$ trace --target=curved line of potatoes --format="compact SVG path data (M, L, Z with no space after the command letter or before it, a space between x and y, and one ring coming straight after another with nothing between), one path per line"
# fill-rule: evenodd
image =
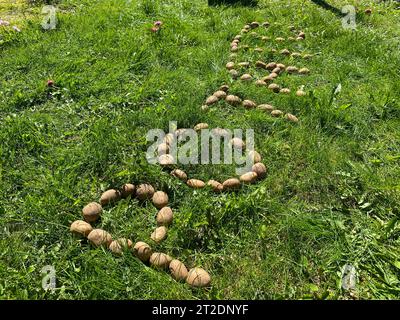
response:
M72 223L69 230L74 234L81 237L86 237L93 246L98 247L102 246L108 248L114 255L121 255L126 251L132 251L133 254L144 263L148 263L156 269L161 270L169 269L172 277L178 281L184 281L193 287L209 287L211 282L211 277L204 269L197 267L188 270L182 262L162 252L153 252L152 248L146 243L139 240L134 246L131 240L125 238L113 239L111 234L102 229L93 229L90 223L95 222L100 216L103 210L103 206L114 203L123 198L135 196L139 201L143 201L151 199L156 208L159 209L156 219L158 227L153 232L150 237L155 243L159 243L166 238L168 229L166 228L173 222L173 214L172 209L168 206L168 195L162 191L155 191L154 187L149 184L141 184L137 186L129 183L123 185L120 189L111 189L104 192L101 196L99 202L92 202L86 205L82 210L83 220L77 220Z

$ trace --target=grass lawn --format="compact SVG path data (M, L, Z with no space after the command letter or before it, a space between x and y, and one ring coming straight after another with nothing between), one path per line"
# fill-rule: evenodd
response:
M357 6L356 30L343 29L339 15L308 0L261 0L256 7L221 6L209 7L207 1L193 0L71 0L47 1L58 7L56 29L46 31L41 28L43 1L0 1L0 18L12 23L0 29L0 299L395 299L400 297L400 18L400 3L369 1L326 1L340 10L346 4ZM176 217L165 241L152 247L182 260L188 267L201 266L211 274L212 286L206 289L195 289L172 279L168 273L151 269L129 253L117 258L106 249L93 247L71 235L69 228L71 222L81 218L81 210L88 202L97 201L104 190L126 184L147 182L167 192ZM173 119L184 129L205 121L210 127L255 129L255 145L268 169L267 178L258 183L244 186L237 192L217 194L207 190L193 190L158 166L146 163L145 153L148 147L146 132L154 127L166 130ZM140 203L135 199L126 199L111 207L106 207L97 225L116 236L149 242L157 211L151 202ZM308 77L281 75L276 82L293 89L290 95L277 94L250 83L232 80L224 65L232 59L236 62L261 60L278 61L310 69ZM271 26L256 31L270 38L291 36L290 25L307 33L304 41L263 44L247 33L241 43L254 47L276 48L278 53L240 50L236 58L230 58L230 42L247 22L268 20ZM223 83L228 83L231 92L259 103L268 103L297 116L300 121L294 124L260 110L229 106L222 101L205 112L200 109L206 99ZM183 167L189 175L206 181L211 178L222 181L234 175L234 165L191 165ZM348 291L341 287L342 269L347 263L357 270L357 287ZM42 290L42 268L50 264L56 271L56 291ZM313 55L309 60L282 57L279 52L283 48ZM164 22L160 32L153 33L149 30L157 19ZM293 92L302 85L307 96L298 98ZM47 79L54 80L54 87L47 87ZM372 8L372 15L364 14L365 8ZM14 24L22 31L12 30Z

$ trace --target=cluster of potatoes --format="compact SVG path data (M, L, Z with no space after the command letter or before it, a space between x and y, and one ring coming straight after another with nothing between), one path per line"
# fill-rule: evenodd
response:
M218 101L223 100L230 105L235 106L242 106L248 109L257 109L262 110L270 114L274 117L283 117L288 121L297 123L299 121L297 117L290 113L286 113L286 114L282 111L269 104L258 104L252 100L246 99L242 100L239 96L229 94L229 86L223 85L214 93L206 99L205 103L202 107L202 110L208 110L209 107L217 103ZM277 84L271 84L272 86Z
M153 252L152 248L147 243L140 241L135 244L129 239L123 238L113 239L112 235L103 229L93 229L91 224L98 220L103 210L103 206L114 203L123 198L131 197L135 196L139 201L152 200L153 204L159 211L156 218L157 227L150 236L151 240L158 244L167 237L168 226L172 223L174 215L172 209L168 206L168 195L162 191L156 191L152 185L148 184L141 184L137 186L128 183L117 189L111 189L104 192L101 196L99 202L92 202L86 205L82 210L83 220L77 220L72 223L69 230L74 234L80 237L86 237L91 244L96 247L102 246L108 248L114 255L121 255L126 251L130 251L139 259L144 263L148 263L153 267L160 270L169 270L173 278L178 281L185 281L190 285L194 287L208 287L211 282L211 277L204 269L196 267L188 270L182 262L164 253L158 252Z
M263 86L276 93L287 94L291 93L290 88L282 88L277 84L272 82L285 72L288 74L308 75L311 71L307 68L303 67L299 68L295 66L287 66L281 63L273 62L265 62L260 60L255 62L254 66L257 68L266 70L270 73L259 79L255 79L256 85ZM242 70L251 66L250 62L246 61L236 63L233 61L229 61L226 65L226 67L233 79L239 79L242 81L252 81L254 80L252 75L248 73L241 74L238 70ZM240 49L249 49L248 46L239 46L239 45L244 33L247 33L251 30L259 27L260 23L256 22L254 22L245 25L241 31L241 33L235 36L230 45L231 49L231 58L236 58L236 52ZM305 32L295 30L295 27L291 26L290 30L296 33L296 37L289 37L286 39L278 36L275 41L279 42L295 40L300 41L305 40ZM286 48L279 51L280 54L284 56L289 56L293 58L301 58L308 59L313 56L310 54L303 54L299 52L291 52ZM260 37L256 32L252 32L249 34L255 37L259 37L264 41L272 40L266 36ZM307 94L301 88L295 92L297 96L304 96ZM265 49L258 47L253 49L256 52L262 53ZM265 27L269 26L269 22L265 22L260 25ZM275 49L271 49L271 52L275 53L279 52Z

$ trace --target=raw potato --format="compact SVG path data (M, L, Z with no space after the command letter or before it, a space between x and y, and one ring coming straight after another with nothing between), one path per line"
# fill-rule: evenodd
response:
M207 184L209 186L213 189L214 192L219 192L223 191L223 186L220 182L213 180L209 180Z
M171 173L171 175L175 176L176 177L182 181L186 182L187 180L187 174L182 170L178 169L174 169Z
M289 114L286 114L285 118L290 121L296 123L299 121L297 117L292 114L288 113Z
M278 65L274 62L271 62L266 65L266 69L271 70L275 69L277 66Z
M224 137L229 135L229 133L226 129L218 128L214 128L214 130L213 128L211 132L212 134L213 135L219 137Z
M253 172L248 172L240 176L240 181L246 183L252 183L256 181L257 177L257 173L252 171Z
M271 74L275 74L274 73L278 75L280 74L282 70L280 69L282 68L276 67L277 68L273 69Z
M237 71L233 69L229 71L229 74L233 77L231 78L235 79L239 77L239 75L238 71Z
M314 55L308 54L304 54L303 58L306 59L311 59L313 56Z
M266 36L262 36L261 40L266 41L270 40L270 37Z
M244 107L248 109L255 108L256 108L257 104L254 101L250 100L244 100L242 103Z
M279 91L281 92L279 93L288 94L291 92L289 88L283 88Z
M113 253L117 255L121 255L122 254L124 249L129 248L127 249L131 248L132 244L132 241L128 239L122 238L112 241L109 247L109 248Z
M178 281L185 281L187 277L188 273L188 271L185 265L180 261L176 259L175 259L170 262L169 267L171 274L174 279Z
M226 102L231 105L236 106L234 105L239 105L241 103L241 99L237 96L233 95L228 95L225 99Z
M258 68L266 69L267 68L267 64L265 62L261 61L256 61L255 66Z
M297 96L305 96L306 94L307 93L302 90L298 90L296 93Z
M282 69L280 70L285 70L286 68L286 66L284 64L280 63L279 62L276 66L276 67Z
M153 267L163 269L167 269L169 266L172 260L172 259L170 256L163 253L155 252L150 257L150 263Z
M269 85L268 88L269 89L276 93L280 91L280 86L277 84L273 83Z
M149 184L140 184L137 188L136 193L136 197L141 201L152 198L155 191L153 187Z
M80 220L77 220L73 222L70 227L70 231L76 235L80 236L87 237L89 233L93 230L91 225L88 223L84 221Z
M163 143L159 144L157 149L158 153L158 155L163 155L168 153L169 151L169 145L166 143Z
M238 50L238 46L232 46L231 48L231 52L237 52Z
M286 68L286 72L290 73L288 74L296 73L298 72L298 68L294 66L289 66Z
M219 99L225 99L227 95L227 93L225 91L219 90L217 91L213 94L213 95Z
M101 229L93 229L88 235L88 240L95 246L104 246L109 247L112 241L112 236L107 232Z
M257 21L250 23L250 27L253 29L258 28L260 26L259 22L255 22Z
M205 104L207 105L211 105L216 103L217 101L218 103L218 98L216 96L212 95L213 96L208 97L206 100Z
M230 142L231 146L236 149L243 149L245 146L245 144L243 140L239 138L235 137L230 140Z
M105 191L101 196L100 200L100 204L103 206L117 201L121 198L121 194L119 190L113 189L112 189Z
M169 154L163 154L158 157L158 161L161 166L170 166L174 164L175 164L175 160L173 156Z
M273 110L271 113L272 116L275 117L279 117L283 115L283 112L281 110L275 109L277 110Z
M204 269L196 267L197 268L193 268L190 270L186 279L187 284L188 284L193 287L197 287L199 288L206 287L210 286L211 282L211 278L210 276Z
M255 164L252 167L252 171L256 173L258 177L259 178L261 179L265 177L266 175L266 168L264 164L260 162Z
M229 70L234 69L235 65L235 63L233 62L229 62L226 64L226 68Z
M203 112L207 112L209 110L209 106L207 105L203 105L202 104L201 109Z
M287 49L283 49L283 51L282 49L280 53L284 55L290 55L290 51Z
M280 42L286 41L285 40L285 38L281 37L277 37L275 40L275 41Z
M133 250L133 254L143 262L147 262L152 254L152 250L150 246L147 243L143 242L137 242L134 247Z
M266 21L262 23L262 26L265 27L269 27L270 23Z
M258 47L253 49L255 50L253 51L260 53L261 53L265 50L263 49Z
M274 80L274 78L269 75L267 76L263 78L262 77L262 81L266 82L267 83L275 81Z
M274 110L274 107L272 105L266 104L260 104L262 105L258 105L257 108L258 109L265 111L270 112Z
M298 35L298 37L300 37L304 39L305 37L305 33L301 31Z
M298 37L297 36L296 41L301 41L305 39L302 37Z
M229 86L227 85L223 85L218 89L225 92L228 92L229 90Z
M121 187L121 196L124 198L134 195L135 191L135 186L133 184L127 183Z
M239 78L243 81L248 81L252 80L252 76L249 74L244 74Z
M298 72L300 73L298 74L302 74L305 75L310 73L310 70L306 68L301 68Z
M236 189L240 187L240 181L236 178L230 178L223 182L223 189L226 190L231 190Z
M206 185L205 184L202 180L196 179L190 179L187 181L187 185L193 188L198 189L202 188Z
M198 123L198 124L194 126L194 129L195 131L199 131L203 129L207 129L209 127L207 123Z
M102 207L99 203L95 202L92 202L88 204L82 209L82 213L85 221L89 222L93 222L97 220L102 212Z
M267 86L267 82L266 82L263 80L257 80L256 83L257 86Z
M159 243L164 240L167 236L167 228L164 226L159 226L161 227L157 227L153 233L151 234L151 238L154 242Z
M171 224L173 220L173 213L171 208L169 207L163 207L158 213L156 219L158 225L161 226L167 226Z
M160 209L164 207L168 204L168 196L165 192L161 191L158 191L154 193L152 198L153 204L154 204L156 208Z
M296 58L298 58L302 56L301 53L295 52L291 54L291 57Z
M248 158L251 162L256 163L261 162L262 159L260 154L257 151L253 150L249 152L247 158L248 156Z
M278 77L278 74L274 72L272 72L269 76L270 78L275 79Z

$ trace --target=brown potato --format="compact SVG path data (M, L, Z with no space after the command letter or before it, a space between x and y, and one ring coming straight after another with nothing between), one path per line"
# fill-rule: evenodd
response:
M310 59L314 56L311 54L304 54L303 57L305 59Z
M141 201L152 198L155 191L153 187L149 184L139 184L141 185L137 186L136 193L136 197Z
M172 175L181 180L185 182L187 181L187 174L182 170L178 169L174 169L171 173L171 175Z
M77 220L73 222L70 227L70 231L74 234L80 236L87 237L89 233L93 230L92 226L88 223L84 221L80 220Z
M97 220L100 216L102 212L102 207L99 203L95 202L92 202L88 204L82 209L82 213L85 221L89 222L93 222Z
M172 260L172 258L168 255L163 253L155 252L150 257L150 262L151 266L156 267L154 268L166 269L168 268Z
M110 251L117 255L121 255L123 252L124 248L131 248L132 244L132 241L128 239L123 238L119 238L119 239L112 241L110 245L109 246Z
M272 105L266 104L260 104L262 105L258 105L257 108L258 109L265 111L270 112L274 110L274 107Z
M246 68L250 66L250 63L248 62L241 62L237 64L241 67L242 67Z
M277 37L275 40L275 41L280 42L286 41L285 40L285 38L281 37Z
M178 281L185 281L187 277L188 273L188 271L185 265L180 261L176 259L175 259L170 262L169 267L171 274L174 279Z
M223 185L217 181L213 180L209 180L207 184L209 186L213 189L214 192L221 192L223 189Z
M254 163L262 162L261 161L261 156L257 151L253 150L249 152L247 156L250 161Z
M223 182L223 189L226 190L231 190L236 189L240 187L240 183L239 179L235 178L231 178L226 180Z
M284 55L290 55L290 51L289 50L285 48L286 49L281 50L280 53Z
M173 220L173 212L171 208L169 207L163 207L158 213L156 219L158 225L161 226L163 226L161 225L167 226L171 224Z
M252 167L252 171L256 173L259 179L261 179L265 177L266 175L266 170L267 172L265 165L262 163L261 162L254 164Z
M235 65L235 63L233 62L229 62L226 64L226 68L229 70L234 69Z
M153 203L156 208L160 209L164 207L168 204L168 195L164 192L162 191L158 191L154 193L152 199Z
M265 27L269 27L270 23L266 21L262 23L262 26Z
M269 85L268 88L269 89L276 93L280 91L280 86L277 84L273 83Z
M198 124L194 126L194 129L195 131L199 131L203 129L207 129L209 127L207 123L198 123Z
M289 113L285 115L285 118L289 121L296 123L299 121L297 117L292 114Z
M298 58L302 56L301 53L295 52L291 54L291 57L296 58Z
M134 195L135 191L135 186L133 184L127 183L122 186L120 191L123 198Z
M217 91L213 94L213 95L217 97L219 99L225 99L227 95L227 93L225 91L219 90Z
M305 96L306 94L307 93L302 90L298 90L296 93L297 96Z
M298 35L298 37L300 37L304 39L305 38L305 34L302 30Z
M224 137L229 135L229 132L225 129L219 128L215 128L211 130L212 135L215 136Z
M236 149L243 149L245 146L245 144L243 140L237 137L235 137L230 140L230 142L231 146Z
M187 181L187 185L193 188L198 189L202 188L206 185L205 184L202 180L196 179L190 179Z
M143 242L137 242L134 247L133 250L133 254L142 261L144 262L148 261L150 257L152 254L152 250L150 246L147 243Z
M256 181L257 177L257 173L252 171L253 172L248 172L240 176L240 181L246 183L252 183Z
M252 80L252 76L249 74L244 74L239 78L243 81L248 81Z
M283 94L289 94L291 92L289 88L281 88L279 92Z
M267 86L267 82L266 82L263 80L256 80L255 84L258 86Z
M305 75L310 73L310 70L307 68L302 68L298 71L299 73L300 74Z
M298 72L298 68L294 66L289 66L286 68L286 72L290 73L288 74L296 73Z
M279 67L275 67L277 68L273 69L271 74L274 74L279 75L282 71Z
M121 196L121 194L119 190L113 189L112 189L105 191L101 196L100 200L100 204L103 206L117 201L120 200Z
M161 155L168 154L169 150L169 145L166 143L162 143L158 145L157 149L158 155Z
M231 105L236 106L234 105L239 105L241 103L241 99L237 96L233 95L228 95L225 99L226 102Z
M163 154L159 156L158 159L159 164L164 167L173 166L171 165L175 164L175 160L173 156L169 154Z
M237 71L233 69L229 71L229 73L233 79L235 79L239 77L239 75L238 71Z
M255 66L258 68L266 69L267 68L267 64L265 62L261 61L256 61Z
M276 67L282 69L280 70L285 70L286 68L286 66L284 64L280 63L279 62L276 66Z
M274 62L271 62L266 65L266 69L271 70L275 69L277 66L278 65Z
M112 236L107 232L101 229L93 229L88 235L88 239L92 245L93 244L95 246L104 246L109 247L112 241Z
M211 96L207 98L205 104L207 105L211 105L216 103L217 101L218 103L218 98L216 96L212 95Z
M211 282L211 278L210 276L204 269L196 267L197 268L192 268L188 273L186 280L186 281L190 286L195 287L201 288L202 287L206 287L210 286Z
M253 29L258 28L260 25L260 23L255 21L250 23L250 27Z
M229 86L225 84L223 85L218 89L225 92L227 92L229 91Z
M254 108L256 108L257 104L254 101L250 100L243 100L242 104L245 108L249 109Z
M154 242L159 243L164 240L167 236L167 228L164 226L159 226L161 227L157 227L153 233L151 234L151 238Z
M171 133L169 133L163 138L163 142L169 145L172 145L176 137L175 134Z
M283 115L283 112L281 110L275 109L277 110L273 110L271 113L272 116L275 117L279 117Z

